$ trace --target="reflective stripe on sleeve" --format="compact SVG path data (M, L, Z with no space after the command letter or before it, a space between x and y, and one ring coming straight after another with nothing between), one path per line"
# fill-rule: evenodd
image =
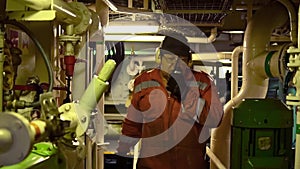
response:
M196 111L196 115L194 116L194 120L198 122L199 124L199 117L200 117L205 104L205 99L201 98L198 98L197 107Z
M201 90L205 90L205 88L209 85L207 83L199 81L189 81L188 84L189 87L197 87Z
M135 85L134 92L135 93L140 92L141 90L151 87L157 87L161 86L159 82L151 80L152 81L146 81L141 83L136 86Z

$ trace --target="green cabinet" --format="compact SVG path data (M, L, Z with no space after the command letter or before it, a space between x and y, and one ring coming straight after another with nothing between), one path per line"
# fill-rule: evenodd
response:
M287 169L291 168L292 138L293 114L291 109L290 111L280 100L274 99L245 99L237 106L232 110L231 133L231 169Z

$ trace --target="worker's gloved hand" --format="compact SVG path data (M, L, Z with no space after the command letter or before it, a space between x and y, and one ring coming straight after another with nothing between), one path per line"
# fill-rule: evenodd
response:
M167 84L167 90L171 92L171 95L175 96L179 101L181 101L185 100L186 96L190 89L193 84L196 83L195 78L193 74L193 72L184 62L180 61L179 61L176 66L176 68L173 73L170 74L170 77Z
M187 91L188 91L188 86L187 82L185 78L181 72L175 72L171 74L167 84L167 89L170 93L171 91L171 95L180 101L185 99Z

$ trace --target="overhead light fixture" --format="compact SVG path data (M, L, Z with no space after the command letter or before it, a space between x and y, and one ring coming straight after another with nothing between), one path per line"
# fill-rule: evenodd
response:
M160 36L144 35L104 35L105 42L106 41L116 41L133 42L161 42L164 38L164 36Z
M139 25L121 25L117 26L108 26L104 28L104 32L107 34L144 34L157 33L158 31L159 26Z
M147 21L115 21L117 22L112 22L107 25L109 26L104 27L104 32L107 34L150 34L157 33L159 28L159 25L155 22Z
M236 34L243 34L244 32L245 31L235 30L236 31L233 30L231 31L222 31L223 33Z

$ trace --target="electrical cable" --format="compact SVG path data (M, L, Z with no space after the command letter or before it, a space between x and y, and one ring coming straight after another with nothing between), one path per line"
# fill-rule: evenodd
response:
M53 88L53 84L54 80L53 81L53 76L52 71L53 73L52 67L50 61L45 52L43 48L39 42L33 34L27 27L20 23L14 20L8 20L4 21L5 24L9 24L17 27L21 29L29 36L40 52L43 58L46 65L47 71L48 71L49 85L48 91L51 92ZM39 106L39 102L33 102L31 106L35 107Z

